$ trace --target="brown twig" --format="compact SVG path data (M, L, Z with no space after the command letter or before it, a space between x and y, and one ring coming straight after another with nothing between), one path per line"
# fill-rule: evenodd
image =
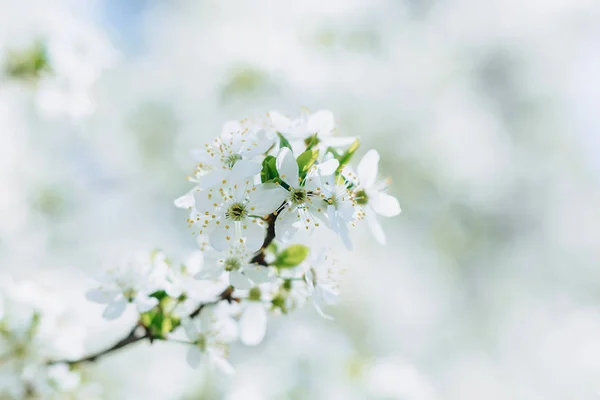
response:
M151 342L158 338L153 336L147 329L143 333L137 333L142 326L139 322L130 332L127 336L120 340L111 347L77 360L59 360L49 361L47 365L52 365L62 363L73 365L82 363L95 362L100 358L133 344L147 339ZM265 260L265 250L271 244L275 237L275 226L276 214L272 214L267 217L268 226L266 236L260 251L255 255L251 261L253 263L268 266ZM234 288L230 286L220 294L218 299L214 302L204 303L200 305L192 312L187 317L194 318L198 316L205 307L223 300L227 300L228 302L239 301L239 299L232 297Z

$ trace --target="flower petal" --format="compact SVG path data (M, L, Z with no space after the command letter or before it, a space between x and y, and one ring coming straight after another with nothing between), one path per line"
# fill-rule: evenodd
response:
M334 174L339 165L339 161L335 159L330 159L328 160L323 162L319 164L318 163L318 167L319 173L323 176L329 176Z
M298 232L298 228L294 224L298 221L297 212L289 209L291 208L287 207L282 210L275 222L275 230L277 239L283 242L287 242Z
M121 293L115 290L93 289L88 291L85 295L88 300L93 302L103 304L107 304L114 300L113 299Z
M246 246L249 251L253 252L257 251L261 248L265 238L265 224L263 221L263 226L259 225L259 221L253 222L251 220L247 220L242 227L242 236L246 238Z
M230 226L230 229L227 229L225 224L222 222L215 227L209 236L209 241L212 246L218 251L222 251L228 248L228 247L231 242L231 237L233 234L233 230Z
M122 315L128 303L128 301L124 296L120 296L119 298L112 302L108 304L105 310L104 309L103 317L109 320L116 319Z
M382 245L386 245L386 236L380 224L374 211L369 208L366 212L366 219L369 227L371 231L377 242Z
M210 361L212 365L213 365L221 372L227 375L231 375L235 374L235 370L231 364L226 358L215 352L209 352Z
M280 150L276 160L276 167L282 180L286 182L290 185L294 187L298 187L298 165L296 160L292 152L289 148L285 147Z
M322 136L326 136L330 135L335 127L335 120L332 112L328 110L321 110L309 116L308 123L308 129L310 134L317 134Z
M247 160L238 160L233 167L231 177L233 183L239 183L243 181L247 178L252 177L261 172L262 166L259 162Z
M359 163L357 167L357 171L359 178L359 182L362 187L367 188L371 187L375 182L377 177L378 171L378 165L380 157L377 151L372 149L365 154Z
M252 286L250 279L245 275L238 271L231 271L229 274L229 278L230 284L236 288L236 289L247 290L251 288Z
M189 192L184 195L174 200L174 205L179 208L183 208L188 209L194 207L194 198L193 193Z
M248 264L250 265L245 266L243 271L245 275L249 278L255 283L259 284L263 283L272 282L275 278L272 276L270 274L269 268L263 266L252 264Z
M269 114L271 121L272 124L275 129L281 133L287 133L289 130L291 126L291 122L288 118L281 114L275 111L271 111Z
M373 192L368 194L368 203L377 213L386 217L392 217L400 214L401 210L398 200L394 197L386 193L380 192Z
M138 294L135 299L134 302L136 305L138 312L143 313L148 311L158 304L158 299L154 298L155 297L150 297L144 294Z
M257 188L251 194L248 206L252 215L264 216L270 214L281 206L284 202L288 195L288 191L279 185L272 183L266 183L255 186Z
M253 346L259 344L263 339L266 333L267 321L267 314L264 306L259 302L249 302L246 308L242 314L239 321L240 327L240 338L242 343L249 346Z
M191 368L198 368L201 362L202 356L203 354L201 350L196 346L191 346L188 350L186 355L186 359Z

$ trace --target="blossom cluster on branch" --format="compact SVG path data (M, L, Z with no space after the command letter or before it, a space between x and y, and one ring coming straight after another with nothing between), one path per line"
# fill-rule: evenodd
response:
M30 347L11 340L16 334L6 320L6 314L0 314L0 332L8 350L0 355L24 367L17 369L21 378L31 366L44 372L46 382L52 374L64 374L61 382L79 380L78 367L139 341L172 341L188 346L187 361L193 368L203 363L227 374L235 372L228 360L229 347L235 340L251 347L261 343L266 333L269 315L286 314L310 301L321 316L328 318L327 307L337 302L343 269L329 249L310 241L315 230L331 230L349 251L353 248L350 230L365 220L378 242L385 243L385 237L377 216L391 217L401 213L398 201L387 193L388 181L378 179L379 153L369 149L354 169L350 164L359 147L358 138L339 136L332 113L324 110L312 114L304 113L294 120L274 111L263 118L228 122L224 124L221 134L202 148L191 152L197 165L189 179L193 185L188 193L175 200L175 206L188 210L187 224L197 238L199 249L182 260L175 260L158 250L134 255L99 276L99 285L86 293L88 300L106 305L103 314L106 319L117 319L129 307L135 308L140 318L129 334L111 347L80 358L65 353L59 356L25 357ZM33 343L36 336L40 309L36 310L20 333ZM30 379L20 390L41 393L47 387Z

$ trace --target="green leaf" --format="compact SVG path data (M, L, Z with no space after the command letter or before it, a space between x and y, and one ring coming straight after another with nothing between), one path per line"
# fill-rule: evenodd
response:
M343 153L338 159L339 163L338 171L339 171L347 164L358 149L360 145L360 143L358 139L352 143L352 144L345 153Z
M313 150L308 150L304 152L298 156L297 161L299 169L299 176L304 179L309 169L313 166L317 159L319 154L319 150L311 149Z
M309 252L309 248L303 245L298 244L290 246L283 251L277 255L274 265L279 268L291 268L296 266L300 264L307 256Z
M310 150L319 143L320 143L320 140L316 134L313 135L308 137L304 140L304 144L308 147L305 149Z
M280 139L280 148L286 147L292 150L291 144L290 143L281 133L277 132L277 134Z
M279 174L276 167L276 158L270 155L263 160L261 174L261 182L263 183L267 182L271 182L279 180Z

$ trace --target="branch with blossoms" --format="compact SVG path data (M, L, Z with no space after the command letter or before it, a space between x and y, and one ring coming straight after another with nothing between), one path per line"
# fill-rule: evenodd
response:
M180 262L175 262L159 251L137 254L105 272L98 287L87 292L88 300L106 305L102 316L110 320L120 317L127 307L136 307L138 314L137 322L125 337L110 347L83 357L46 359L47 367L65 366L70 371L141 341L171 341L188 345L187 361L194 368L203 362L225 373L233 373L234 369L228 361L229 347L235 340L249 346L258 345L265 337L269 315L288 314L311 300L318 313L328 319L327 308L338 301L340 281L343 269L328 250L311 241L312 233L322 229L334 231L348 250L352 249L350 230L365 219L377 240L384 244L385 236L379 224L377 215L391 217L401 212L397 200L387 193L388 182L378 180L379 154L374 150L367 151L354 170L350 164L359 147L357 138L338 136L333 116L328 110L292 119L272 111L266 119L250 119L226 123L220 135L202 148L191 152L197 165L189 179L193 186L189 192L174 201L176 206L188 210L187 224L197 238L199 249Z

